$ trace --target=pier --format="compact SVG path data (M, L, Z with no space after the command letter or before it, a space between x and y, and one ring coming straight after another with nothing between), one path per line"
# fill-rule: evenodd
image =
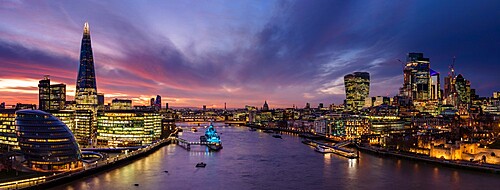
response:
M333 153L344 157L352 159L360 157L359 156L359 154L357 152L353 151L343 148L344 147L351 144L351 142L349 141L344 141L334 144L336 145L331 145L316 141L310 140L308 141L310 142L305 142L303 143L314 147L317 146L322 146L327 147L333 150Z
M177 144L178 145L183 147L187 150L189 151L191 149L191 145L198 145L203 146L203 145L207 146L211 149L214 149L211 147L215 147L222 146L218 143L214 142L191 142L181 138L174 138L176 137L172 138L172 142Z

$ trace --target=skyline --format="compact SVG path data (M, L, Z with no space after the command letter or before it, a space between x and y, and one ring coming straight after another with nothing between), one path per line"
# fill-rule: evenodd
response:
M111 4L107 2L101 3L73 2L69 3L37 2L33 5L16 1L4 1L0 9L2 24L0 28L0 62L3 71L0 75L0 101L8 104L23 103L38 103L38 81L48 74L55 83L66 83L68 99L73 99L78 65L81 34L85 20L90 24L98 90L106 95L106 102L115 97L132 99L135 104L147 104L150 98L161 95L164 102L174 107L223 107L225 101L230 108L248 105L261 106L266 99L271 108L296 106L301 107L307 102L316 105L321 102L327 105L332 103L339 104L345 98L343 80L344 75L358 71L368 71L372 77L370 96L395 96L402 84L402 66L396 59L403 60L408 52L423 52L431 61L431 67L446 77L453 56L458 57L454 69L465 76L481 96L491 96L492 91L499 91L499 76L494 73L500 69L500 65L495 59L500 40L496 33L500 28L495 19L500 17L498 10L500 3L477 5L419 2L408 5L404 2L397 4L386 5L370 2L325 2L310 4L305 1L237 2L202 5L198 3L176 1L165 6L132 2ZM417 13L426 13L421 19Z

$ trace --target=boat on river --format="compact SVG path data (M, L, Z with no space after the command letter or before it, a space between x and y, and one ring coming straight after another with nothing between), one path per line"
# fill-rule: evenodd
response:
M221 142L220 137L212 124L210 124L210 126L206 129L204 137L200 137L200 141L203 142L207 142L211 143L206 146L212 150L218 151L218 150L222 149L222 145Z
M269 129L262 131L265 133L274 133L274 131Z
M315 151L322 153L335 153L335 150L331 148L321 145L317 145L315 148Z
M198 163L197 163L195 167L204 167L202 168L206 167L206 163L202 162Z

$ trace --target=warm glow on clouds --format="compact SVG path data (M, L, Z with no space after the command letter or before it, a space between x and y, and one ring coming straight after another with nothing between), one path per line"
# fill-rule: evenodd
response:
M132 99L134 105L148 105L151 98L162 95L162 102L174 107L223 107L225 101L230 108L251 105L261 107L266 99L272 108L281 107L302 106L309 102L314 106L321 102L325 104L342 103L344 98L343 75L357 71L369 71L371 78L370 96L392 96L397 94L402 82L402 68L397 59L404 60L407 52L422 52L431 59L431 67L444 77L453 56L457 57L456 70L464 75L481 96L490 96L492 91L499 91L498 76L497 50L500 27L497 23L499 18L498 3L493 1L480 4L466 1L458 3L433 2L431 7L426 1L396 2L387 5L375 2L339 1L257 1L247 0L223 2L174 1L140 2L123 0L118 2L14 1L0 1L0 101L11 105L17 103L38 103L38 82L45 75L50 75L52 83L67 83L67 100L73 99L78 68L83 25L84 21L89 21L96 72L98 93L105 93L105 101L110 102L113 98Z
M38 80L30 79L0 79L0 91L10 92L14 92L30 94L38 94L38 90L37 86L38 84Z

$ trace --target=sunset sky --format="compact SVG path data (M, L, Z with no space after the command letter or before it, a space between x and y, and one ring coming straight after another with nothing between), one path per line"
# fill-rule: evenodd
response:
M223 107L225 101L232 108L248 105L261 106L267 100L271 108L296 106L303 107L307 101L314 107L321 102L325 104L340 104L345 98L343 83L343 75L357 71L368 71L371 76L370 96L395 96L402 83L402 66L398 59L403 60L408 52L423 52L431 61L431 67L441 73L442 80L446 76L453 56L456 56L456 71L464 75L481 96L491 96L493 91L500 91L500 1L487 0L483 1L349 1L318 0L290 1L255 0L219 1L215 0L199 1L173 0L163 1L31 1L2 0L0 6L0 101L11 105L18 102L38 104L38 81L49 74L53 83L67 83L67 100L73 100L79 61L79 54L84 22L89 21L96 71L98 92L104 93L108 103L112 98L131 98L136 105L145 104L158 93L164 102L176 107L202 107Z

